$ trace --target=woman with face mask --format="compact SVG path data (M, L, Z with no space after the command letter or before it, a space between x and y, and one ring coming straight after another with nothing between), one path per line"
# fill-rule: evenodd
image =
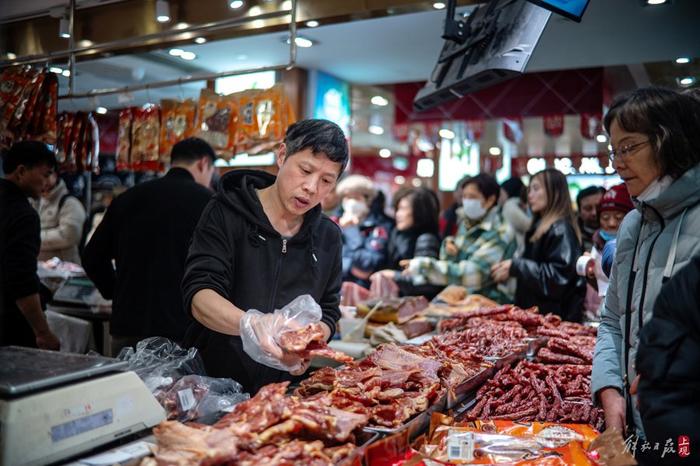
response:
M466 180L462 187L462 205L463 217L455 237L448 236L443 242L439 259L423 257L416 257L410 260L403 274L411 279L415 285L427 284L445 286L452 284L464 286L471 293L480 294L501 303L506 303L512 300L505 286L500 286L490 276L490 267L500 260L511 257L516 247L514 232L502 221L497 204L500 188L495 179L487 174L481 174Z
M642 88L615 101L605 117L604 124L610 138L612 164L624 182L636 208L626 216L617 234L617 250L599 326L591 380L591 391L604 410L607 428L628 429L627 435L644 435L635 397L629 395L631 384L636 375L634 363L640 331L652 317L654 305L663 284L700 252L700 103L691 96L660 88Z
M541 313L555 313L567 321L581 322L586 281L576 273L576 261L581 255L580 233L576 224L566 177L560 172L554 169L546 169L534 175L529 184L528 203L533 213L533 223L525 238L525 248L522 257L503 261L493 266L492 275L497 282L505 282L512 276L517 282L515 305L524 308L538 306Z

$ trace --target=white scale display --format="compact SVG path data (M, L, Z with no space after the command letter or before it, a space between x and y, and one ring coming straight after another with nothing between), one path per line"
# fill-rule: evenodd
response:
M47 464L78 455L123 437L143 431L165 419L164 411L138 376L132 372L116 372L124 366L123 362L114 359L62 353L15 347L1 347L0 352L0 461L0 466L27 466Z

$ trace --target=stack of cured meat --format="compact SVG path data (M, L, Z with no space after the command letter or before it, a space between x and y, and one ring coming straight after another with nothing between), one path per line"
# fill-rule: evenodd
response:
M222 418L212 426L193 424L186 425L176 421L165 421L153 430L157 445L154 458L146 458L141 466L164 465L236 465L287 464L326 465L341 464L355 449L355 431L367 422L367 415L338 410L332 406L328 397L317 396L307 400L285 395L289 385L285 383L265 385L253 399L237 404L233 411Z

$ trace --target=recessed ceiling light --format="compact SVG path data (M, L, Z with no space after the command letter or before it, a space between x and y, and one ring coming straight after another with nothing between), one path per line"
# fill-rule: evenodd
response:
M310 28L314 28L319 26L319 22L315 20L311 20L306 22L306 26Z
M291 10L292 6L292 2L290 0L286 0L281 3L281 9L286 11L287 10Z
M647 5L661 5L667 3L667 0L646 0Z
M184 51L180 54L180 58L184 60L190 61L195 59L197 57L195 53L188 51Z
M108 110L104 107L100 106L95 109L95 111L96 113L101 114L106 114Z
M596 137L597 142L602 143L606 143L607 141L607 136L604 134L598 134Z
M51 67L50 66L49 71L53 73L60 74L63 72L63 69L58 67Z
M167 0L156 0L156 18L158 22L163 23L170 21L170 11L169 4Z
M183 29L185 29L189 27L189 24L185 22L179 22L181 23L177 23L173 28L178 30Z
M90 47L95 44L94 43L93 41L85 39L78 41L77 45L80 47Z
M406 180L404 176L400 175L396 175L398 176L395 176L394 181L397 185L402 185L404 184Z
M295 44L296 42L297 47L306 48L312 47L312 46L316 44L316 42L306 37L297 35L295 39ZM283 41L288 44L289 44L291 39L287 38Z
M244 6L244 1L240 0L234 0L229 3L229 7L232 9L238 9Z
M444 129L440 129L438 133L441 138L449 139L453 139L455 137L455 133L449 129L443 128Z
M181 56L184 51L184 50L177 48L172 48L174 49L170 49L168 53L172 56Z
M249 16L257 16L263 13L261 7L256 5L257 6L252 6L249 10Z
M13 60L17 58L16 54L15 54L11 52L7 52L6 55L9 60Z
M61 74L65 77L70 77L71 73L70 70L66 69L67 70L63 70Z
M386 106L390 103L389 102L385 97L378 95L376 95L371 98L371 102L373 105L382 106Z
M678 64L687 64L690 62L690 58L686 57L679 57L674 61Z
M379 150L379 156L383 158L388 158L391 156L391 152L390 150L386 148L383 148Z
M198 44L203 44L207 42L207 39L203 37L199 37L195 38L194 42Z
M376 125L370 125L368 129L370 133L376 135L380 135L384 134L384 128L380 126Z
M446 6L446 4L442 2L436 2L432 5L434 9L440 10L445 8Z
M678 83L682 86L687 87L692 85L695 83L696 79L693 77L687 76L689 77L678 78Z
M496 156L501 155L501 150L499 147L495 146L489 148L489 154L493 156Z

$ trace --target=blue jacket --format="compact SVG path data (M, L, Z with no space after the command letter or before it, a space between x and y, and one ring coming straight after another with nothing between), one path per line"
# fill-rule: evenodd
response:
M371 213L360 225L343 228L342 233L343 240L342 263L343 281L351 281L369 288L369 282L352 274L352 268L356 268L365 272L372 273L388 266L388 242L393 226L387 218L377 213Z

